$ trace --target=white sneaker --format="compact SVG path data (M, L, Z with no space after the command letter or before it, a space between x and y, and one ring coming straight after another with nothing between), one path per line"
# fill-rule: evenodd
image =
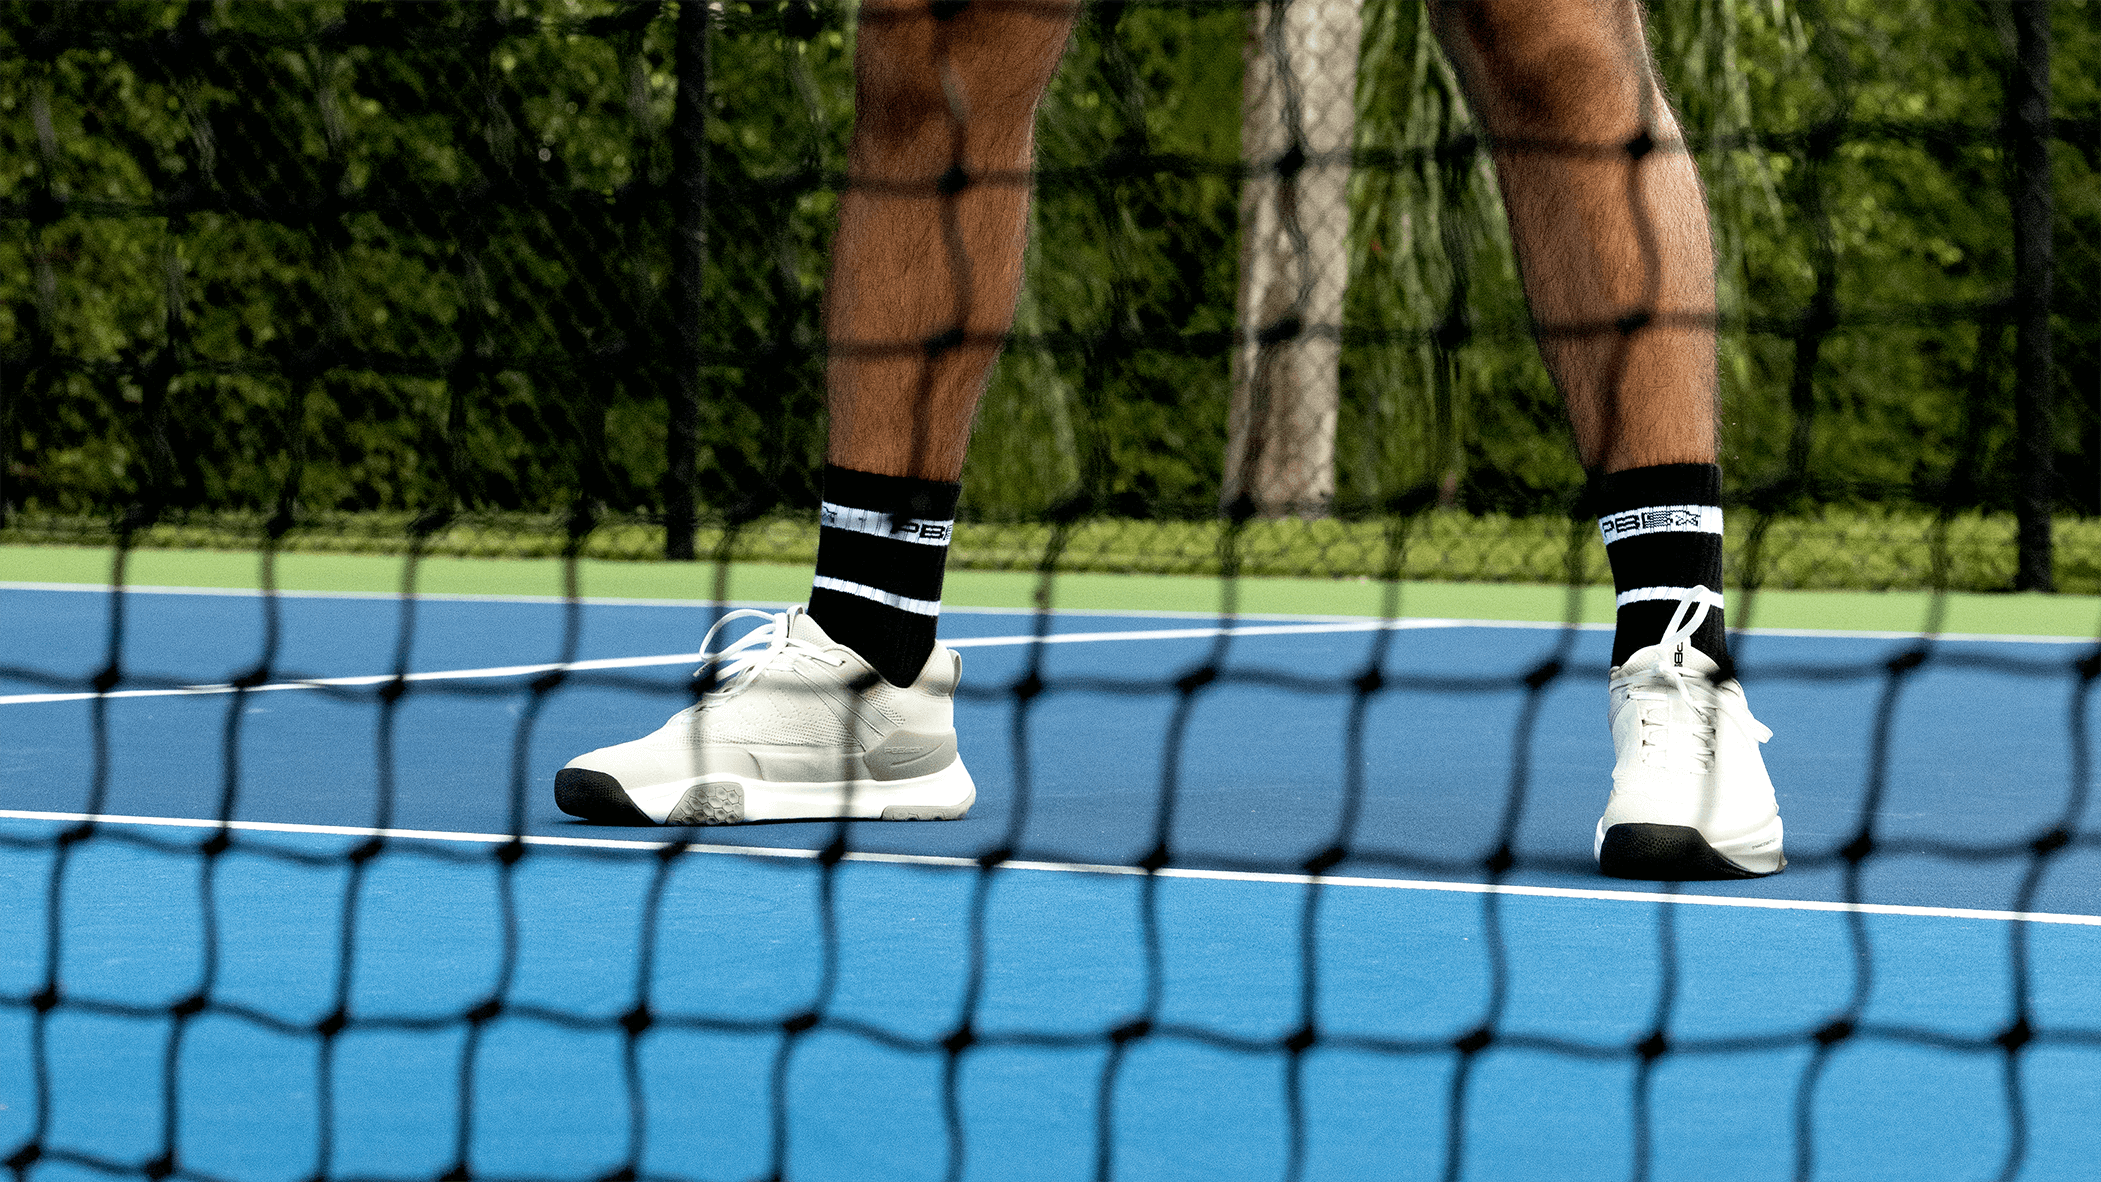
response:
M1669 881L1747 878L1773 874L1784 868L1783 830L1772 785L1758 748L1773 733L1752 716L1738 681L1718 681L1719 665L1688 642L1708 610L1705 603L1681 626L1689 600L1675 614L1661 642L1637 651L1610 673L1609 720L1616 753L1612 792L1595 832L1594 852L1603 873L1617 877Z
M560 809L576 817L617 824L720 824L753 821L855 817L891 820L959 819L975 801L974 784L958 755L952 705L961 668L958 653L937 645L914 684L903 689L888 683L854 651L832 641L802 607L776 614L744 609L725 614L702 642L703 669L714 663L718 687L648 736L578 756L556 775L555 794ZM724 625L746 617L765 621L717 653L708 648Z

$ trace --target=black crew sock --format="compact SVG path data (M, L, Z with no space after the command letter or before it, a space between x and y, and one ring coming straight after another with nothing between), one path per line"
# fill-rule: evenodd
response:
M873 474L827 465L814 586L808 612L832 639L856 651L893 685L906 686L916 680L934 646L943 576L961 484Z
M1660 641L1673 615L1693 587L1712 593L1710 610L1691 638L1691 645L1729 669L1720 595L1722 588L1722 521L1719 466L1712 464L1670 464L1631 469L1603 476L1598 497L1599 526L1613 574L1618 605L1612 665L1621 665L1636 651Z

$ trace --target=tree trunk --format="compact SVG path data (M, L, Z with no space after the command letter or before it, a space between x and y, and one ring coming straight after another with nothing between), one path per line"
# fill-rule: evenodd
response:
M1270 0L1255 7L1244 58L1242 157L1250 171L1240 201L1241 244L1236 343L1222 505L1228 512L1315 516L1325 514L1335 495L1335 440L1339 403L1340 328L1347 269L1349 152L1354 130L1354 96L1361 23L1357 0Z

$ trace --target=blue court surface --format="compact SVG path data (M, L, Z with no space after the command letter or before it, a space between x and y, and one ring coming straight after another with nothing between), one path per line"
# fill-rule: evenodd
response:
M468 599L278 596L144 591L123 597L123 683L99 701L86 684L109 661L106 591L0 589L0 1158L34 1142L37 1180L137 1169L173 1147L181 1172L228 1178L519 1176L938 1178L2091 1178L2101 1155L2101 839L2092 792L2094 703L2075 667L2091 643L1942 638L1898 679L1886 667L1918 641L1866 635L1746 635L1736 641L1797 865L1771 880L1665 886L1596 877L1589 848L1612 757L1603 723L1608 631L1519 625L950 612L941 627L966 662L957 726L981 795L966 821L661 831L583 825L554 808L551 776L572 754L649 731L681 705L709 606ZM1858 868L1840 853L1867 823L1876 845ZM1486 866L1507 832L1516 867L1491 883ZM654 1023L633 1039L614 1020L640 1003ZM412 676L390 710L379 691L400 665ZM376 827L390 834L370 860L346 858ZM1311 878L1306 860L1336 845L1349 855ZM2056 828L2072 839L2039 860L2029 845ZM56 841L88 814L107 818L83 841ZM230 815L231 852L198 852ZM529 835L522 860L497 858L512 833ZM679 835L704 845L659 858L660 843ZM230 691L270 651L256 688ZM1164 841L1158 874L1133 869ZM844 862L814 855L843 836Z

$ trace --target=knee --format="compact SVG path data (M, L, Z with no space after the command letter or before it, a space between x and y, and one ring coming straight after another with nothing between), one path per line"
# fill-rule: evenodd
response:
M943 115L948 107L941 93L941 69L933 41L933 18L926 3L913 0L873 0L861 6L861 19L853 53L853 117L856 133L884 142L906 139Z
M882 144L915 140L937 127L945 132L952 117L983 130L1010 135L1029 126L1044 89L1061 56L1071 22L1052 6L975 3L938 12L927 0L869 0L863 5L855 57L857 132Z
M1638 13L1622 0L1433 0L1437 34L1485 116L1500 116L1520 127L1545 128L1592 127L1617 102L1637 95L1646 71L1647 56Z
M933 25L924 3L864 3L855 50L855 124L857 136L883 143L907 141L945 118L947 109L933 37Z

